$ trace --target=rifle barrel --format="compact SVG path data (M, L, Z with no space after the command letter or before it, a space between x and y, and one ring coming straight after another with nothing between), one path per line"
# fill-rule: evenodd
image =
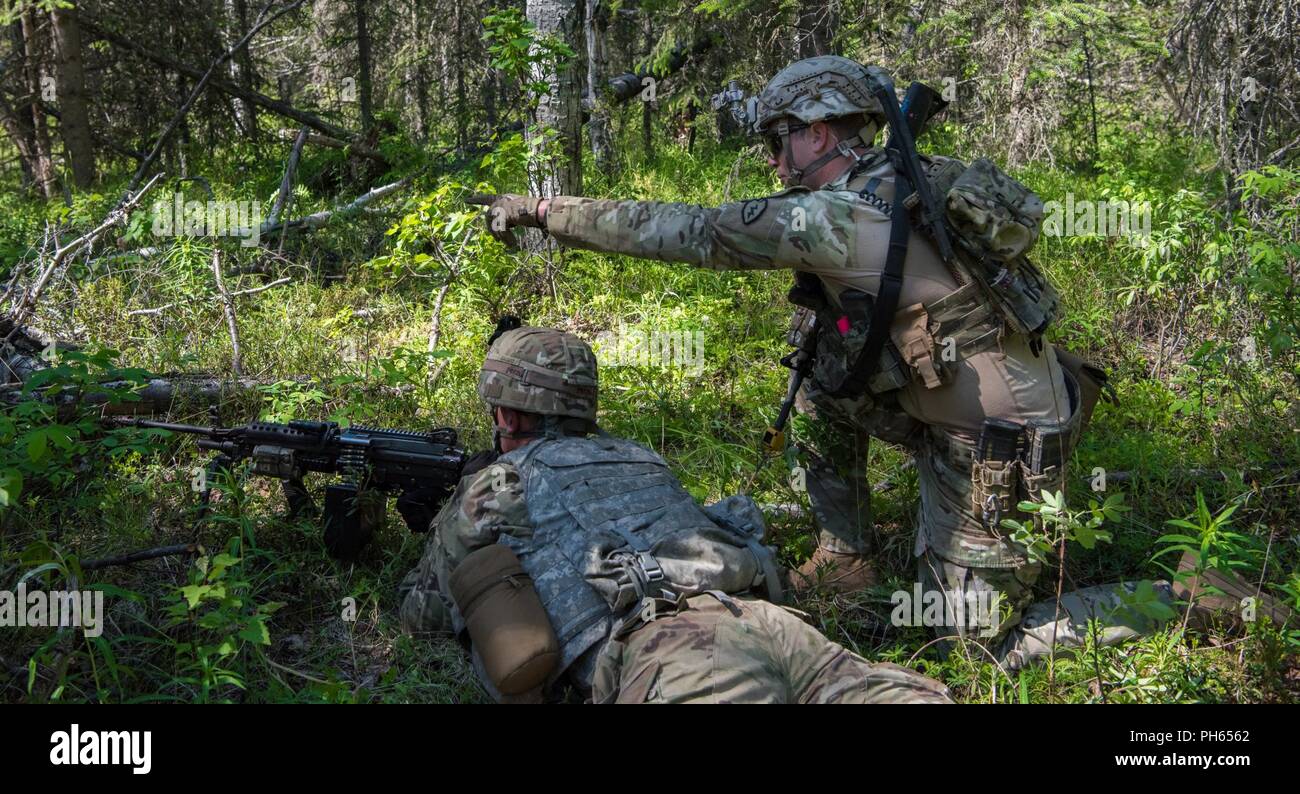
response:
M131 419L121 419L118 423L127 426L162 429L174 432L207 435L213 435L217 433L217 428L165 422L160 422L151 420Z

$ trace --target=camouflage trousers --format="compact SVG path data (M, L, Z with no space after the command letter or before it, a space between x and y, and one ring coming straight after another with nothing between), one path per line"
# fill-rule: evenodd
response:
M450 570L445 552L436 535L430 534L419 564L406 575L398 586L398 597L400 601L399 619L404 632L413 635L445 634L453 631L454 624L448 597L441 592L439 582L449 580Z
M871 406L870 398L864 399L861 405L830 399L819 393L813 381L806 381L796 398L798 414L795 420L799 463L804 472L803 483L808 495L819 546L831 552L866 555L871 553L875 546L870 484L867 471L869 447L872 436L910 446L918 436L923 426L901 411Z
M786 609L757 599L700 595L688 600L687 608L671 616L659 618L621 638L609 640L598 658L592 693L594 703L951 703L949 692L941 683L894 664L872 664L838 645Z
M941 593L944 625L934 627L939 637L950 637L939 646L946 654L962 641L970 644L973 654L1014 671L1035 660L1054 655L1063 655L1084 647L1089 640L1090 622L1097 633L1091 638L1097 646L1110 645L1158 631L1163 621L1144 614L1134 602L1141 582L1099 585L1061 594L1059 607L1056 598L1033 602L1033 587L1040 575L1041 565L1030 563L1017 568L980 568L951 563L929 551L919 557L917 576L923 592ZM1174 599L1168 582L1150 582L1155 598L1168 607Z
M1141 583L1133 582L1084 588L1055 600L1033 603L1033 589L1040 576L1040 566L1027 560L1022 549L998 531L1001 518L1023 518L1012 511L1018 500L1065 488L1066 466L1077 432L1077 416L1056 425L1038 424L1029 436L1027 460L1019 466L1019 482L1005 493L987 492L1008 512L987 517L976 510L973 438L925 425L900 412L869 405L859 406L810 391L800 393L799 410L805 415L799 445L806 473L805 482L820 546L832 551L870 554L873 546L869 487L864 469L870 435L907 446L916 456L920 490L916 552L921 591L940 595L945 613L939 635L977 642L997 662L1015 668L1045 655L1083 646L1091 619L1099 623L1098 644L1108 644L1152 632L1162 623L1126 606ZM996 622L972 627L969 617L995 605L1000 614ZM1167 582L1153 582L1154 597L1167 605L1172 598ZM939 646L950 650L952 641Z

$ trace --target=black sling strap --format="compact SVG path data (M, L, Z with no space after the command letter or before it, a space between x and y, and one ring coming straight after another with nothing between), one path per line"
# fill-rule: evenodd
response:
M875 372L890 331L901 293L905 260L910 236L910 224L904 202L912 192L912 187L902 169L898 167L895 178L889 246L877 296L874 302L867 337L861 352L838 391L840 395L857 396L863 393Z

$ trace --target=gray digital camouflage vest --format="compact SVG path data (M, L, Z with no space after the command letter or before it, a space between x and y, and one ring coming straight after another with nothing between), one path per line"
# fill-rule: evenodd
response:
M749 497L733 497L706 508L700 506L683 487L660 456L633 442L610 437L541 438L500 458L517 466L533 533L501 536L500 541L513 549L532 578L561 646L561 662L555 678L567 671L578 686L589 689L597 651L621 619L634 614L647 596L693 595L708 591L739 593L772 586L777 574L771 549L761 544L764 528L761 513Z

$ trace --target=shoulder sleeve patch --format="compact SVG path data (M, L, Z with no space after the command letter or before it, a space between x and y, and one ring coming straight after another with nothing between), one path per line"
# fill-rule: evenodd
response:
M767 207L769 201L765 198L747 200L742 206L741 219L744 224L748 225L754 222L763 214Z

